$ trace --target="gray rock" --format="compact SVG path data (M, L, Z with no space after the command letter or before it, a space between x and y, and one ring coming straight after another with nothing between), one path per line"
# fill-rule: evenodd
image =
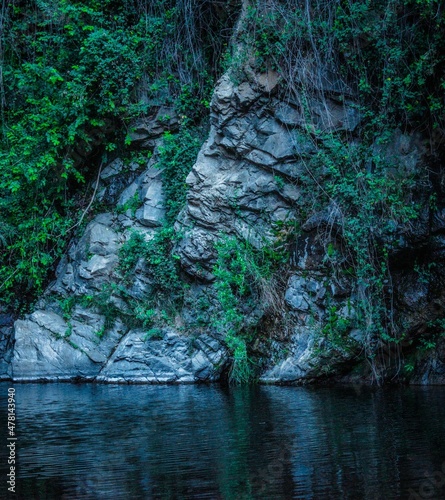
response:
M146 339L146 332L135 330L129 332L119 345L98 377L98 381L120 382L181 383L218 380L227 356L225 349L213 339L202 336L197 343L191 338L178 334L171 330L165 331L163 340L154 340Z
M162 180L158 177L150 178L148 183L143 184L141 195L144 201L143 207L136 212L136 219L142 224L149 227L154 227L162 225L162 223L165 217L165 198L162 189Z
M69 252L71 259L77 262L81 260L86 260L94 254L105 256L116 253L122 242L122 239L117 232L113 229L114 221L114 216L111 214L99 214L93 221L89 223L82 237L76 245L72 246Z
M100 218L96 218L96 222L91 223L90 230L89 245L88 249L90 253L102 256L107 256L111 254L115 254L118 252L121 245L121 238L117 232L112 229L109 222L106 223L102 222Z
M12 372L14 380L67 380L76 379L93 380L118 344L122 336L126 332L124 325L119 321L110 329L103 333L104 323L104 317L87 309L77 306L70 321L66 321L52 311L38 310L33 313L28 320L15 322L15 337L14 356L12 364ZM103 334L103 338L98 337Z
M218 82L214 92L211 104L212 109L216 114L223 113L229 108L235 91L235 87L228 74L224 74Z
M67 333L68 329L68 325L64 319L52 311L36 310L31 315L29 319L41 327L47 329L57 337L64 337Z
M100 177L101 180L110 182L109 179L121 173L123 169L124 165L123 161L119 158L117 158L113 161L102 170Z
M305 124L305 120L303 115L300 110L289 104L284 102L279 101L276 106L274 110L274 114L277 120L284 125L291 127L303 126Z
M12 361L12 376L14 381L51 380L69 380L80 378L87 380L93 379L102 367L79 349L71 345L67 339L57 337L49 330L30 320L18 320L15 324L15 338L14 355Z
M86 280L95 280L95 288L99 287L105 282L109 281L112 272L116 267L118 263L118 259L117 255L108 255L106 256L94 255L87 261L82 261L79 270L79 276Z
M141 146L142 147L153 147L156 139L157 139L166 131L174 131L178 129L179 121L174 109L170 107L160 106L154 117L147 117L138 119L131 123L129 128L130 130L129 137L132 142Z
M255 91L248 82L242 82L236 89L234 93L235 97L235 101L237 105L237 107L242 109L247 108L261 95Z
M279 73L273 70L269 70L263 73L256 74L254 80L255 82L261 90L263 92L270 94L277 90L278 85L280 81Z
M374 154L379 155L385 160L388 166L386 170L388 176L395 175L406 175L404 176L414 175L418 172L422 157L425 153L425 146L419 134L404 134L401 130L396 130L390 141L384 141L383 144L379 142L374 145Z
M0 307L0 380L9 380L11 377L11 365L10 365L13 353L13 329L14 319L12 315L6 312L2 313Z
M344 102L337 102L331 99L325 99L321 101L315 100L311 101L311 112L313 116L314 125L320 130L330 132L344 130L352 133L357 127L361 121L361 115L354 103L350 101Z
M123 190L117 202L117 206L120 207L124 206L127 203L131 200L137 195L139 200L140 200L140 192L139 194L141 181L140 178L139 178Z
M335 202L331 202L327 207L311 216L303 225L302 228L305 231L309 231L320 228L324 226L333 226L341 222L342 217L342 213L340 208Z
M431 230L432 234L438 233L441 232L445 232L445 208L441 208L443 209L437 210L435 211L432 217L432 221Z
M310 306L311 300L307 292L307 284L306 280L302 276L295 275L290 278L285 295L285 300L289 307L297 311L306 312L310 310Z
M303 327L295 330L294 334L292 335L290 345L286 346L286 351L291 351L283 357L278 351L278 356L283 358L265 371L260 378L261 383L297 383L314 376L314 367L316 356L314 352L314 336L312 331L308 328Z
M268 384L273 383L285 383L294 382L301 380L305 378L306 372L303 368L298 365L298 360L292 357L288 357L283 361L278 364L271 369L265 372L260 378L260 382Z
M269 153L262 151L254 149L245 155L245 159L257 165L262 166L269 166L269 167L277 165L277 160L274 156Z
M115 160L105 167L101 173L99 188L97 195L97 200L108 205L115 205L121 193L137 176L137 172L140 168L137 163L133 162L126 166L120 158L116 158Z

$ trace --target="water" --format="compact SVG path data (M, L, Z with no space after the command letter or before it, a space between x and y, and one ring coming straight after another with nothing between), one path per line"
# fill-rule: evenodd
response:
M353 388L308 388L286 387L222 388L215 386L130 386L55 384L16 384L18 453L17 485L15 499L247 499L254 498L277 499L445 499L445 388L405 388L359 391ZM8 384L0 383L1 434L3 438L1 457L0 498L6 498L6 401Z

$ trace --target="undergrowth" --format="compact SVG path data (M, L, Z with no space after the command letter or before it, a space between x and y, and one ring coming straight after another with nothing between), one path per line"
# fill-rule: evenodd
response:
M281 309L279 285L280 281L276 274L278 270L283 274L283 266L287 263L288 255L282 248L276 249L273 245L266 243L262 249L256 249L247 241L225 236L216 243L217 259L213 272L219 305L213 321L214 327L225 335L226 344L232 354L233 360L229 376L230 383L243 384L252 382L255 376L255 362L249 354L249 344L254 338L253 325L249 324L248 318L255 307L260 306L267 315L272 309Z

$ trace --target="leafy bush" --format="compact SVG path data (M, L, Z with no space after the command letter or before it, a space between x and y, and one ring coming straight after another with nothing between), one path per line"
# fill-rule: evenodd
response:
M265 245L263 250L256 250L246 241L240 241L235 238L224 237L216 244L217 261L212 272L216 278L215 285L220 310L214 320L214 326L225 334L225 341L234 358L230 374L230 382L242 384L252 381L254 375L253 362L248 352L248 346L250 339L249 327L246 323L247 310L260 302L265 310L274 304L267 303L275 296L275 291L270 289L276 285L274 273L286 258L283 252L276 252L272 247Z
M168 132L164 133L163 144L159 148L159 161L156 168L163 169L163 189L165 194L167 211L166 214L166 219L168 223L172 224L179 212L185 204L186 198L187 188L185 180L193 165L196 160L197 155L203 141L202 134L202 130L197 128L191 129L183 127L178 134L174 135Z
M269 2L253 2L248 9L241 37L247 47L253 47L257 67L261 70L272 67L279 72L290 94L314 91L319 92L330 87L347 95L358 92L365 122L372 133L384 126L392 127L406 125L418 128L443 128L445 121L445 108L442 97L445 86L445 21L440 0L379 0L375 1L349 0L334 2L314 0L298 5L292 0L273 0ZM306 66L309 71L302 71Z
M179 276L179 267L178 260L172 253L173 244L177 240L178 236L172 227L164 227L157 232L151 240L146 240L142 234L137 232L133 232L129 239L122 247L119 254L119 267L124 276L129 279L137 263L141 258L146 268L146 271L152 282L152 298L154 298L165 306L169 303L173 303L182 298L183 290L183 286Z

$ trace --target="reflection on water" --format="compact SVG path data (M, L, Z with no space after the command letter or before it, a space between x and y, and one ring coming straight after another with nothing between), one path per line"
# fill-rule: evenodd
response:
M18 494L13 498L34 499L291 499L354 499L445 498L445 450L443 443L445 432L445 388L412 388L355 391L351 388L308 388L284 387L222 388L215 386L127 386L47 384L16 385L18 429ZM1 428L6 430L7 384L0 383ZM0 498L6 498L6 472L2 472ZM7 450L4 438L1 453L3 471L6 466Z

